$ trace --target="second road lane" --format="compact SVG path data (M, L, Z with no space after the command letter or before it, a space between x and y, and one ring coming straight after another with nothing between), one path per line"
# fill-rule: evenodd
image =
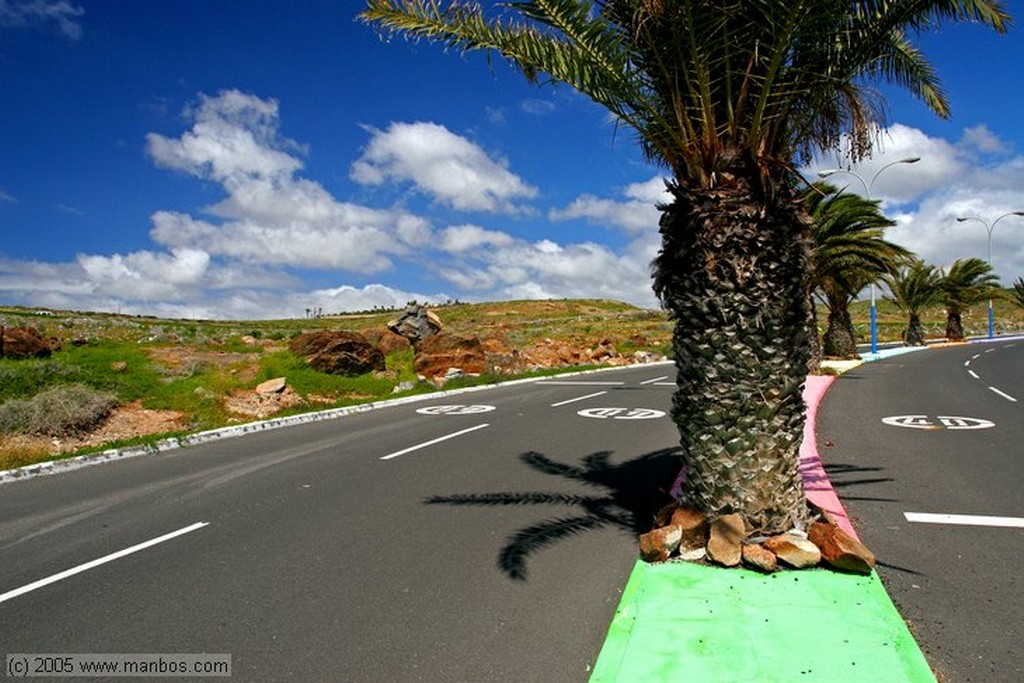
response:
M389 407L330 421L271 431L0 486L0 645L6 653L230 653L235 675L244 680L477 681L586 681L636 556L636 534L650 522L651 487L667 489L678 471L677 433L669 417L673 368L657 365L504 386Z

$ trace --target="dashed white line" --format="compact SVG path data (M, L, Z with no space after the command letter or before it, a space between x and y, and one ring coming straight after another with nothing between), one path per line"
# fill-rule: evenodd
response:
M543 386L621 386L625 384L625 382L619 381L541 381L536 383Z
M488 427L490 423L484 423L479 425L452 433L432 440L403 449L380 458L382 460L389 460L436 444L469 433Z
M558 407L604 395L607 391L598 392L570 399L550 404L553 407Z
M102 557L47 577L13 590L0 594L0 604L6 601L85 571L164 542L207 526L209 522L199 522L189 526Z
M972 362L970 361L974 359L969 359L964 364L965 367L969 367L971 363Z
M976 379L980 379L980 377L972 370L968 370L968 374L973 378Z
M999 527L1024 528L1024 518L1016 517L1007 517L972 515L905 512L904 515L908 522L941 524Z
M1017 399L992 386L987 387L993 392L1005 399L1011 402L1017 402Z
M640 385L644 385L657 384L669 378L667 375L655 378L641 382L640 381Z

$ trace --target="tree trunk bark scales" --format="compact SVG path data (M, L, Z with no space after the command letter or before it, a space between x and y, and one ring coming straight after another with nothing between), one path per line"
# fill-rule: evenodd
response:
M783 189L772 199L762 199L754 187L739 178L713 189L696 191L673 186L674 202L664 208L661 222L662 250L654 264L656 290L675 320L673 345L678 378L672 413L680 433L686 476L683 495L708 515L742 514L750 533L775 533L806 525L808 515L798 467L804 420L802 391L810 355L808 334L811 317L805 284L808 249L808 223L795 195Z

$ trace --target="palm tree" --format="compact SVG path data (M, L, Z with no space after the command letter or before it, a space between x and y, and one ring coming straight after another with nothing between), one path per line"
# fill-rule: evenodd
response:
M923 310L939 302L942 296L942 274L935 266L926 264L920 260L916 260L911 264L904 267L886 279L892 293L894 303L902 311L908 315L908 328L903 335L905 346L925 345L924 331L920 318Z
M856 357L856 342L849 310L850 301L866 286L893 272L912 256L908 250L884 239L884 230L896 224L880 212L880 202L841 192L824 183L815 183L804 192L804 200L812 220L811 272L810 285L813 291L820 291L828 308L828 320L820 351L826 356L847 358Z
M617 121L633 130L649 159L671 170L671 202L661 208L661 250L653 264L654 290L675 320L673 347L678 373L672 416L679 429L686 475L683 494L710 517L739 512L751 533L772 533L809 521L797 462L804 418L802 391L809 359L807 277L809 221L799 197L795 160L848 140L852 159L864 158L872 147L875 116L881 108L874 82L890 82L906 88L939 115L948 116L948 103L933 69L913 44L914 32L946 22L977 21L1004 32L1010 19L999 0L746 0L521 0L497 3L485 10L470 0L368 0L360 19L416 39L429 39L460 52L480 50L504 57L532 81L564 82L607 108Z
M965 308L995 296L1001 289L998 285L998 277L992 271L990 264L981 259L972 257L955 261L948 272L943 275L941 285L941 300L947 310L946 336L949 341L961 341L965 338L962 322L962 312Z

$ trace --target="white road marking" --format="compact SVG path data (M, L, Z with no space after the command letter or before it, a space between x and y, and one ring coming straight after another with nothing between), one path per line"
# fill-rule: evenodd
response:
M975 379L980 379L980 377L972 370L968 370L968 374Z
M0 594L0 604L6 601L85 571L164 542L207 526L209 522L199 522L178 530L113 553L39 580L16 589Z
M904 515L908 522L961 525L1020 528L1024 528L1024 518L1016 517L1005 517L974 515L944 514L930 513L905 512Z
M496 410L496 406L486 405L436 405L418 409L416 412L420 414L433 415L464 415L477 414Z
M991 349L987 349L984 353L990 353L994 351L996 349L992 348L989 348Z
M382 460L389 460L414 451L431 446L456 437L488 427L490 423L484 423L480 425L462 430L395 452L380 458Z
M629 420L639 420L660 418L664 416L665 412L660 410L643 408L623 408L614 407L610 408L595 408L580 410L577 414L584 417L602 419Z
M981 354L979 352L971 357L971 361L972 360L979 358Z
M1011 402L1017 402L1017 399L994 387L990 386L988 388L992 391L998 395Z
M667 375L655 378L641 382L640 381L640 385L644 385L657 384L669 378Z
M590 394L582 396L551 404L551 407L558 407L570 404L576 402L585 400L603 395L607 393L607 391L602 391Z
M545 386L621 386L625 384L625 382L619 381L541 381L536 383Z
M969 367L971 363L971 360L967 360L964 364L965 367Z

